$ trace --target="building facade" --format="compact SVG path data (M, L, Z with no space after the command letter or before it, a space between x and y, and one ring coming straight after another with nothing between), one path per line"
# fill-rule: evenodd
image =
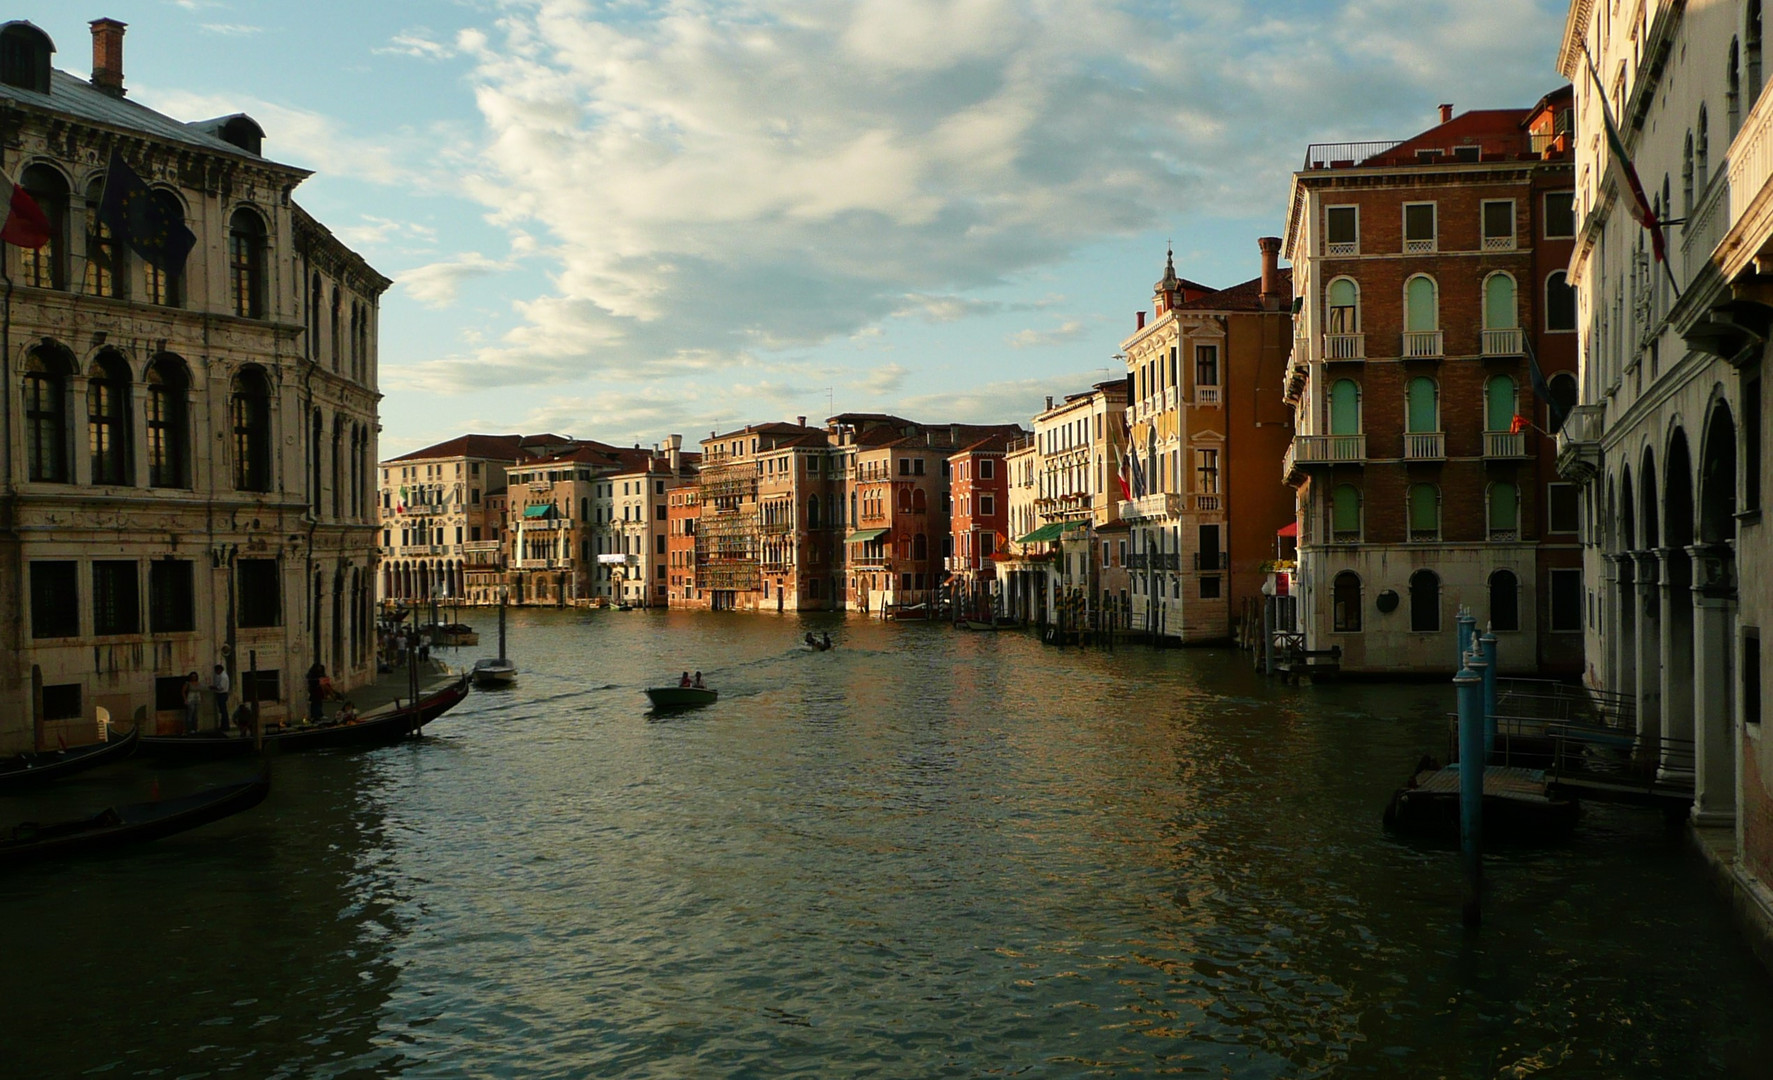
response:
M996 572L996 561L1006 550L1010 534L1009 477L1004 455L1011 439L998 434L971 444L948 458L952 502L950 550L947 566L951 588L963 612L979 619L994 619L1003 614L1003 599Z
M256 696L265 719L281 719L315 659L346 689L373 678L377 303L389 283L289 198L308 173L262 156L263 130L244 114L188 124L129 102L123 86L123 24L103 18L93 23L94 76L89 81L55 69L49 36L25 21L0 25L0 96L9 117L4 166L46 213L51 236L40 248L3 246L10 291L2 355L8 433L0 549L0 595L10 612L0 664L0 753L92 741L98 712L156 730L182 723L181 684L193 670L207 686L215 664L230 672L234 702ZM196 240L181 267L151 263L101 221L99 203L113 151L144 181L165 213L182 219Z

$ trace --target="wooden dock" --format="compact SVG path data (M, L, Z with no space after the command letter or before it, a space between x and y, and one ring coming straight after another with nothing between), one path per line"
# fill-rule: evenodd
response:
M1551 843L1568 837L1580 811L1577 801L1559 790L1543 770L1493 765L1485 770L1483 780L1485 843ZM1396 792L1384 816L1386 826L1396 832L1425 839L1457 841L1459 833L1460 774L1458 765L1419 771L1406 787Z

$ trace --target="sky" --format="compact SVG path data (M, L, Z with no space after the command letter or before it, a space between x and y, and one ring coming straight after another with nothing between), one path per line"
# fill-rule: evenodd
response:
M1024 422L1055 396L1125 373L1117 354L1173 247L1179 275L1220 288L1258 275L1257 237L1283 231L1289 180L1309 143L1404 138L1434 124L1436 108L1527 107L1561 83L1552 65L1567 4L1546 0L279 0L15 0L7 9L50 33L57 67L84 77L91 70L89 19L126 21L124 76L131 99L184 121L246 111L266 129L265 156L314 170L295 198L390 279L379 319L383 459L467 432L547 431L627 445L805 415L815 423L836 411L885 411L929 422Z

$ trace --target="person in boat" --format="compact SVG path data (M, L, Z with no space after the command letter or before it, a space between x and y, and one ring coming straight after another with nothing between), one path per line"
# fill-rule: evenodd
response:
M809 631L804 636L804 643L810 647L817 647L817 642L813 634Z
M823 648L828 649L832 647L832 642L828 631L822 632L822 644Z
M353 703L348 699L344 699L338 718L339 722L345 724L354 724L358 722L358 715Z
M682 673L678 686L681 688L688 688L692 686L690 673L687 670Z
M692 688L705 688L702 674L699 670L695 672Z

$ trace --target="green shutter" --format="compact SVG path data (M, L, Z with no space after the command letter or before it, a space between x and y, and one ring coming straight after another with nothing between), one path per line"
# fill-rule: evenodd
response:
M1431 278L1417 276L1408 282L1406 288L1406 330L1414 332L1438 330L1438 316L1435 285Z
M1502 375L1491 378L1486 385L1486 431L1505 432L1510 430L1515 411L1516 384L1510 376Z
M1330 434L1359 434L1359 388L1353 380L1343 379L1338 381L1331 387L1331 405Z
M1432 484L1416 484L1411 487L1409 493L1409 526L1412 533L1433 532L1438 531L1438 492Z
M1513 483L1499 482L1492 485L1490 491L1490 529L1494 531L1518 529L1518 491Z
M1338 533L1355 532L1360 531L1360 493L1354 486L1344 484L1335 488L1333 494L1333 530Z
M1407 389L1407 431L1411 433L1431 433L1437 431L1436 400L1436 383L1428 377L1418 377L1411 380Z
M1514 280L1507 275L1498 273L1487 279L1485 285L1484 310L1484 329L1513 329L1518 326L1516 310L1516 289Z

